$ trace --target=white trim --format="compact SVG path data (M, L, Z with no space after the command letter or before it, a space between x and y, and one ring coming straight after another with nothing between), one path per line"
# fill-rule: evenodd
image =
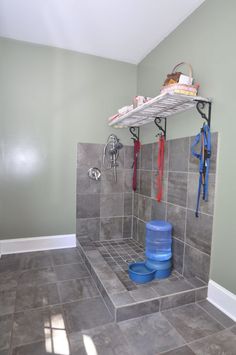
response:
M236 295L229 291L212 280L209 281L208 290L208 295L207 300L224 313L235 321L236 321Z
M11 254L27 252L47 250L54 249L58 249L76 247L76 234L68 234L66 235L43 236L39 237L22 238L12 239L0 240L0 254L4 255L5 254Z

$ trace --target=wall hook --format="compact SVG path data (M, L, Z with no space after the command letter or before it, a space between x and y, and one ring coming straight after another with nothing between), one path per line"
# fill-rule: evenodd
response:
M133 137L130 138L134 140L134 141L138 141L139 140L140 128L141 127L130 127L129 130ZM137 128L137 135L135 132Z
M207 121L209 127L210 127L211 121L211 102L204 101L200 100L198 100L196 106L198 112L201 116L203 119ZM204 110L206 105L208 105L208 110L206 114L204 111L202 110Z
M157 126L159 130L163 133L165 139L166 141L166 118L164 117L156 117L154 120L155 125ZM163 127L160 125L162 122L163 119L164 121L164 127ZM156 136L160 135L160 134L159 132Z

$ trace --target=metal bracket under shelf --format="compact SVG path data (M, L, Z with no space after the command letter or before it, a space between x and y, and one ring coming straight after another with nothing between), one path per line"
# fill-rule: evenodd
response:
M166 141L166 130L167 122L166 117L156 117L154 120L155 125L157 126L159 130L163 133L165 139ZM164 127L161 125L160 125L163 120L164 122ZM157 135L160 134L159 132Z
M197 104L196 103L196 108L199 114L200 114L203 119L207 121L209 128L211 124L211 109L212 103L210 101L196 100ZM203 110L205 109L206 105L208 105L208 109L206 113Z
M196 108L198 112L204 120L206 120L209 127L210 127L211 123L211 109L212 103L209 101L200 100L196 100ZM155 125L157 126L159 130L163 133L165 139L166 141L166 135L167 131L166 126L167 128L167 118L165 117L156 117L154 120ZM164 126L160 124L164 121ZM203 111L206 107L207 105L207 110Z
M211 112L212 102L210 101L206 101L201 99L197 99L193 101L197 102L196 103L196 108L198 112L205 121L207 121L208 126L210 127L211 123ZM163 134L166 141L167 129L167 117L161 117L157 116L154 120L155 125L157 126L161 133L157 133L159 134ZM131 139L135 140L139 140L140 134L140 126L131 126L133 127L129 127L129 130L132 135ZM164 124L161 123L164 122Z
M135 141L139 140L140 134L140 127L130 127L129 130L133 137L130 138L133 139ZM136 131L137 129L137 134L135 133Z

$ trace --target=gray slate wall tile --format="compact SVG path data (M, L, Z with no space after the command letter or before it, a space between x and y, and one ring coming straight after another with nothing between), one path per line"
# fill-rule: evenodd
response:
M210 254L211 250L212 232L213 217L208 215L201 214L200 213L198 218L196 218L195 213L195 212L188 210L187 213L186 239L186 242L198 249L208 254Z
M196 290L195 291L195 299L196 303L198 301L205 300L207 297L208 289L207 285L206 287L202 287Z
M109 218L101 218L101 226L100 239L103 240L109 240L122 238L122 226L123 218L121 217L113 217Z
M188 170L188 164L190 148L189 142L189 138L187 136L186 138L174 139L169 141L169 171L182 171L187 172Z
M142 221L138 219L137 228L137 238L138 242L142 244L144 247L145 243L146 229L146 224Z
M77 194L80 193L100 193L101 187L101 180L96 181L89 178L87 168L77 168L77 186L76 191L77 189Z
M161 299L160 310L161 311L167 310L168 309L177 307L192 303L196 302L195 301L195 291L189 290L191 291L188 291L173 295L165 297Z
M141 195L139 195L139 213L138 211L139 219L140 219L146 222L147 221L151 219L151 213L152 203L152 199Z
M184 268L184 276L188 278L189 277L197 276L198 277L202 280L206 282L208 282L209 278L210 258L210 256L186 244L185 247Z
M136 217L138 217L139 207L139 194L135 193L134 194L133 212L133 215Z
M161 220L165 220L166 204L165 202L159 202L156 200L152 199L151 213L151 217L152 221L154 219Z
M168 196L167 201L176 205L179 205L183 207L186 207L187 199L187 174L183 173L169 172L168 177Z
M134 157L134 147L132 146L125 146L124 149L124 168L127 169L132 169Z
M124 149L124 145L123 147L120 151L119 149L119 154L117 159L117 163L119 168L122 169L124 168L124 154L125 156L124 152L125 154Z
M18 275L19 276L17 272L0 272L0 291L2 291L15 290L17 286L18 279Z
M133 205L132 207L133 200L133 196L132 192L128 193L124 193L124 216L128 216L133 214Z
M86 218L84 219L77 219L76 222L76 233L77 237L86 237L90 239L91 240L97 240L99 239L100 231L100 219L98 218Z
M140 194L151 197L151 187L152 171L142 170L140 170Z
M172 231L172 235L178 238L179 239L184 240L185 229L186 215L186 209L179 206L171 205L172 204L167 204L167 221L171 223L173 228Z
M176 293L186 291L193 289L193 286L189 283L183 278L184 279L175 278L171 278L173 279L168 279L162 280L153 285L153 287L157 293L161 296L167 296L173 294L175 295Z
M133 217L133 224L132 239L133 237L136 241L138 239L137 230L138 219L135 217Z
M124 196L121 192L116 194L101 194L100 205L100 216L103 217L122 216L124 215Z
M152 170L152 144L145 144L141 146L141 164L140 168L143 169Z
M100 215L100 194L77 194L77 218L92 218L99 217Z
M172 242L173 264L174 269L178 271L181 275L183 271L183 266L184 248L184 243L180 241L173 237Z
M134 299L131 297L130 292L126 291L120 293L111 295L111 297L113 304L117 307L118 307L130 304L134 302Z
M140 171L141 170L137 169L136 174L136 188L135 193L140 193Z
M14 313L15 309L15 308L16 290L9 290L7 291L0 291L0 316L1 316Z
M209 175L208 196L208 201L203 200L201 194L200 200L200 204L199 211L204 213L213 215L214 209L215 187L215 174L211 174ZM197 199L198 190L199 174L197 173L190 173L188 177L188 192L187 207L190 209L194 210L196 209Z
M125 169L124 172L124 192L132 192L132 188L133 176L133 170L129 169Z
M106 170L102 170L101 183L101 192L105 194L112 193L122 193L124 190L124 170L119 167L117 169L117 182L114 181L113 171L112 169Z
M132 216L127 216L129 217L124 217L123 220L123 238L131 238L132 236Z
M0 350L7 349L10 347L11 334L12 330L12 315L5 315L0 317L0 335L1 333L0 342Z
M159 301L160 300L156 299L154 300L148 301L126 306L117 308L116 319L116 321L120 321L127 320L127 319L140 317L144 315L153 313L158 312L159 312Z

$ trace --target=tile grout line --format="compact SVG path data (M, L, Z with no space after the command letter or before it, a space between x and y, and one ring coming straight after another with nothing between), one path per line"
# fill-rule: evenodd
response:
M224 326L219 320L212 315L198 303L202 301L201 299L200 301L196 302L196 305L206 312L209 316L217 322L225 329L230 329L228 328L232 327L232 325L228 327ZM225 313L224 315L226 316ZM233 323L233 320L232 321Z
M226 328L222 329L206 336L202 337L186 343L186 345L188 345L191 349L193 351L191 347L191 344L193 344L199 341L201 341L209 338L213 336L217 335L222 332L227 330L229 329L224 329Z
M195 210L186 206L178 205L168 201L169 200L163 200L162 202L173 206L178 207L182 209L188 210L192 212L195 212ZM144 195L140 193L137 193L138 195L148 198L152 200L156 200L155 197ZM214 215L212 214L207 213L202 211L201 212L200 210L199 215L204 215L212 217L214 217ZM170 184L167 184L167 196L168 194L168 185Z
M189 179L189 174L187 174L187 189L186 202L185 219L184 236L184 244L183 259L182 274L184 275L185 266L186 248L186 242L187 224L187 215L188 197ZM187 169L187 173L189 172L189 168L190 154L190 138L188 138L188 148L189 152L188 152Z
M165 219L167 222L167 207L168 209L167 203L168 197L169 185L168 180L169 182L169 162L170 146L168 142L167 155L168 155L167 158L167 168L166 172L167 178L166 176L167 185L166 194L165 209Z
M160 313L171 327L172 328L176 331L176 333L180 336L184 343L185 346L187 343L183 337L175 327L171 323L163 313L163 311L160 311ZM183 346L182 344L181 346Z

